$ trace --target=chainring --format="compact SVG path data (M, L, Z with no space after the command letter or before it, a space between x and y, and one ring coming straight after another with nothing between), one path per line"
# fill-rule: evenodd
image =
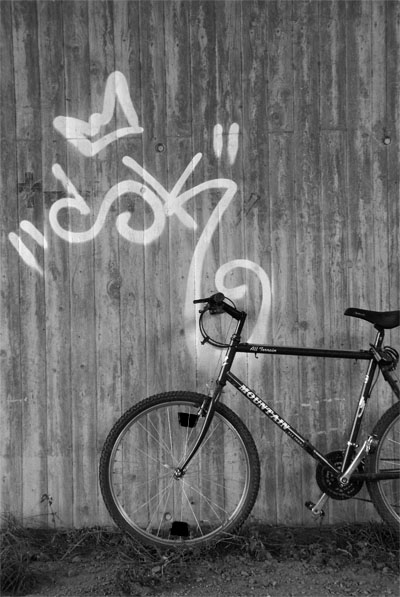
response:
M322 492L326 493L329 497L338 500L343 500L350 499L359 493L363 485L363 481L358 479L351 479L347 485L343 486L340 484L339 480L335 474L323 464L319 463L316 470L316 480L318 485ZM344 456L344 452L340 451L333 451L324 456L336 469L340 470ZM363 472L363 463L361 462L357 468L357 472Z

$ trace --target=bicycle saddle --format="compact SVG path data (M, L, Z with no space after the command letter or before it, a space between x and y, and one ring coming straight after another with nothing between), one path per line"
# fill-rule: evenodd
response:
M356 317L367 321L373 324L378 328L386 329L390 329L399 326L400 322L400 310L383 312L373 311L355 308L347 308L344 314L348 316Z

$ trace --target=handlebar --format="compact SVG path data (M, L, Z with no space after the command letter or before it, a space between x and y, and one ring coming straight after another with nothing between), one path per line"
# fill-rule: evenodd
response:
M206 305L200 312L199 328L203 338L202 344L207 343L219 348L225 348L229 346L229 344L220 342L210 337L205 330L203 322L203 318L206 312L208 312L212 315L226 313L238 322L235 333L240 336L246 317L246 313L238 310L230 299L226 299L233 304L228 304L225 300L226 298L224 294L219 292L214 294L207 298L203 298L194 300L193 303L197 304L200 303L206 303Z
M206 298L197 299L193 301L194 304L203 303L207 303L207 305L202 312L209 310L211 315L218 314L225 312L238 321L246 317L245 313L238 311L235 306L230 305L225 302L225 294L218 292Z
M193 301L194 304L199 303L209 303L209 305L215 304L218 305L222 304L225 298L224 294L222 293L216 293L216 294L209 296L211 297L205 298L197 299Z

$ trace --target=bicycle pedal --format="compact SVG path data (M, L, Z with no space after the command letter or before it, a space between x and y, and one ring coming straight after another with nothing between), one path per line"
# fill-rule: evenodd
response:
M323 517L325 516L325 511L322 509L317 509L317 504L314 503L310 501L307 501L305 504L306 508L310 510L311 511L313 515Z

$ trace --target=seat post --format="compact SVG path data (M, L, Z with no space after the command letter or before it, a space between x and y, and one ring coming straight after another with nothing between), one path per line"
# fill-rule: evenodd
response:
M380 348L382 345L384 338L385 334L384 329L379 326L374 326L377 331L374 343L373 342L373 347L376 348Z

